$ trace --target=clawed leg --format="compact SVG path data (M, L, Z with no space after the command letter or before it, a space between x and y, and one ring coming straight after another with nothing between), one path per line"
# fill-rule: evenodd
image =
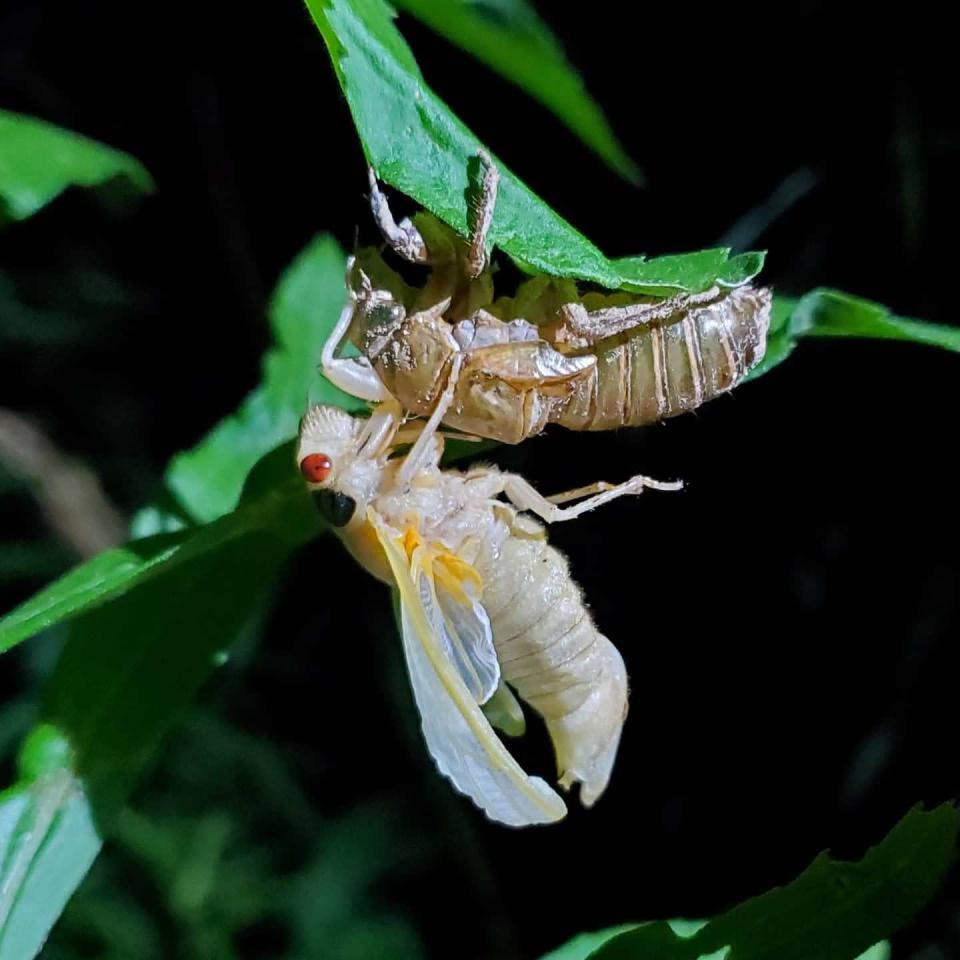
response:
M603 307L588 312L582 303L575 301L563 304L559 311L566 334L591 342L655 323L666 321L693 307L717 298L719 291L717 287L712 287L706 291L696 294L682 294L656 301Z
M356 305L356 295L351 291L337 323L324 345L321 355L321 366L325 377L338 388L355 397L371 402L382 402L393 399L367 358L336 358L336 352L350 326Z
M664 482L638 475L623 483L614 485L600 482L545 498L523 478L515 475L504 475L504 492L510 501L521 509L530 511L549 523L571 520L585 513L625 495L639 495L646 488L668 491L681 490L683 485L681 481ZM589 497L574 506L565 508L556 505L583 497Z
M358 454L366 458L373 459L387 453L396 442L396 438L402 424L403 410L399 402L388 394L388 399L380 403L368 419L358 443Z
M453 399L462 364L462 353L455 354L446 386L422 431L406 457L397 477L400 484L407 484L418 474L425 464L430 452L430 444L450 406Z
M470 239L466 262L466 269L469 278L474 279L481 275L487 264L487 252L486 248L487 236L492 222L496 201L499 179L499 173L490 156L481 149L477 154L481 167L481 176L478 195L473 198L468 211L468 223L470 230Z
M370 190L369 200L373 216L385 240L400 256L413 263L429 263L429 255L425 241L419 230L412 223L409 218L404 218L398 225L394 219L386 197L379 189L375 172L371 166L368 171Z

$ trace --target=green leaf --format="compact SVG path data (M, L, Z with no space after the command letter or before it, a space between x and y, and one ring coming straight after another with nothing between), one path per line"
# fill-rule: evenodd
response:
M9 220L23 220L35 213L70 186L97 187L121 178L137 191L150 192L153 188L153 180L141 164L128 155L71 132L34 118L0 110L0 224Z
M393 4L411 14L525 91L559 118L612 168L626 179L636 182L641 179L640 170L627 154L613 133L600 107L587 92L579 75L567 60L557 39L528 3L521 0L399 0Z
M91 865L120 808L158 742L219 659L260 608L290 550L290 541L257 531L223 543L188 564L167 567L160 575L76 621L50 687L45 714L46 730L54 729L63 747L47 751L45 762L21 763L21 782L0 797L0 890L0 960L24 960L36 954L69 897Z
M24 751L17 783L0 796L0 960L26 960L38 951L67 900L87 872L122 805L164 733L241 632L251 628L290 551L320 531L321 523L294 463L292 435L311 391L315 399L334 400L329 387L315 378L316 346L337 319L343 295L343 255L330 240L318 239L286 274L271 311L279 345L265 363L264 383L232 421L213 432L173 475L180 498L195 516L216 514L218 519L196 528L161 503L152 520L183 527L100 555L58 581L0 621L0 650L41 629L72 616L67 642L48 693L43 726L34 732ZM278 438L288 440L256 461ZM212 492L203 490L204 477L209 478Z
M339 80L347 99L368 160L381 178L408 195L464 236L468 230L469 164L481 147L480 142L426 85L405 42L393 24L390 8L381 0L305 0L326 44ZM496 160L500 175L500 188L489 239L527 270L592 281L612 289L654 290L663 295L681 290L702 291L724 277L747 273L749 267L762 265L762 254L728 265L727 252L707 251L715 257L715 271L705 271L702 254L678 255L669 259L669 275L662 275L641 256L613 262L517 179L501 161Z
M59 579L0 620L0 652L54 624L103 603L172 568L191 561L240 536L296 519L302 525L302 538L315 534L319 528L315 511L308 504L287 443L296 435L298 421L309 400L332 402L355 409L359 402L332 387L315 371L321 344L335 323L343 300L345 256L333 240L322 236L311 243L282 278L271 306L271 320L278 343L265 358L263 384L246 399L239 412L219 425L195 449L176 458L169 472L169 484L191 519L198 521L217 519L198 530L181 530L140 539L96 556ZM241 508L227 514L236 504L246 481L256 489L248 489ZM171 514L163 508L155 512L165 520ZM301 530L287 531L297 541ZM281 444L269 457L264 455Z
M247 397L236 413L219 424L196 448L173 459L165 481L178 504L196 521L207 522L223 515L235 506L248 471L267 452L297 434L298 423L309 402L331 403L354 411L363 408L363 403L333 387L318 371L321 348L337 320L345 298L345 255L332 238L320 235L304 250L281 277L269 308L269 318L276 345L265 355L261 385Z
M934 324L896 316L880 304L835 290L823 288L815 290L801 298L792 312L789 323L789 333L795 337L810 336L833 337L865 337L913 341L960 352L960 328Z
M106 600L145 579L156 569L161 569L176 557L187 537L181 535L161 536L132 542L124 547L107 550L69 572L0 619L0 652L7 650L18 643L65 618Z
M274 471L275 485L228 515L203 527L149 537L102 553L74 569L0 619L0 652L55 624L103 604L159 576L196 561L234 540L259 530L284 528L285 534L295 529L304 540L316 534L320 529L318 516L309 502L302 481L294 467L292 450L285 444L279 451L286 465L282 474L278 462Z
M960 328L896 316L881 304L833 289L818 288L799 298L775 297L765 358L748 374L747 380L762 376L789 356L801 337L854 337L908 341L960 352Z
M891 949L889 943L885 941L875 945L863 953L857 960L890 960L891 954Z
M741 904L687 936L678 936L668 923L644 923L608 939L589 955L591 960L702 960L713 956L736 960L849 960L864 953L880 941L909 922L932 897L955 858L960 817L954 805L946 804L927 812L915 807L881 842L856 863L838 862L823 853L794 881Z
M543 956L540 960L585 960L592 953L609 940L625 931L634 929L637 924L624 924L598 931L580 934L558 948Z
M689 254L659 256L649 260L642 257L620 258L614 262L623 279L623 284L632 291L657 296L666 296L679 290L705 291L715 284L727 287L735 287L747 282L759 273L764 263L764 253L754 252L730 256L730 248L712 248Z
M543 956L540 960L586 960L610 940L626 931L641 928L642 924L625 924L598 931L578 935L559 948ZM678 938L689 938L706 925L706 921L694 921L672 920L665 923ZM888 942L882 942L874 945L855 960L890 960L890 950ZM714 953L698 958L698 960L722 960L730 954L728 947ZM734 956L729 960L737 960Z

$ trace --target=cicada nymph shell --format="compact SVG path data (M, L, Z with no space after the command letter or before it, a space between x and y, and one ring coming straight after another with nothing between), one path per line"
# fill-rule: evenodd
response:
M734 387L764 355L771 308L771 291L748 284L662 298L625 293L581 293L574 281L539 275L522 283L515 296L495 298L492 271L481 238L464 239L427 212L395 225L385 199L372 179L373 208L385 237L398 252L431 267L423 286L409 286L373 248L360 249L348 272L348 285L355 305L348 336L371 365L383 388L409 412L430 418L441 405L444 425L472 435L515 444L556 423L573 430L603 430L648 424L692 410ZM495 196L489 196L479 205L488 212L476 218L480 227L490 222Z
M554 422L573 430L605 430L625 426L640 426L688 412L734 387L764 357L772 298L770 290L746 285L729 290L713 290L711 296L673 298L673 311L663 317L654 316L622 332L616 332L611 314L620 311L629 318L630 311L643 312L637 305L606 309L607 322L585 338L570 318L574 312L568 307L563 317L552 324L549 334L558 341L567 340L570 357L592 356L597 362L583 384L558 411ZM581 312L584 318L589 316L585 303Z

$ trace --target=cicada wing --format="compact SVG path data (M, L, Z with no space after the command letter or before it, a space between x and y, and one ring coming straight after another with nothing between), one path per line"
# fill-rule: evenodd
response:
M517 390L541 389L548 392L552 389L562 395L575 389L576 384L588 376L596 363L596 358L592 356L571 357L560 353L544 340L532 340L486 346L471 351L461 376L500 380Z
M434 579L419 563L415 553L411 567L411 576L418 587L421 601L444 649L475 700L480 704L486 703L494 694L500 681L500 669L488 614L467 583L456 596L445 584Z
M449 779L459 791L471 798L490 819L512 826L523 826L557 821L566 815L566 806L558 794L540 778L528 776L501 743L445 650L413 577L406 553L375 511L371 510L369 516L387 557L399 591L401 631L406 662L428 749L441 773Z

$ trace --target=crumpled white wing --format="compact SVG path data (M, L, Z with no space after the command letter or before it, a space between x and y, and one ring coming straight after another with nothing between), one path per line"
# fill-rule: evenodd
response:
M476 701L481 704L486 703L495 692L500 680L500 668L493 639L491 624L485 609L473 594L471 584L463 584L466 605L449 592L443 584L430 579L418 562L419 547L413 558L411 576L419 588L419 594L428 619L438 635L445 651Z
M407 559L380 517L371 509L368 516L384 549L400 593L401 630L406 661L428 749L441 773L450 779L457 789L472 799L490 819L512 826L523 826L557 821L566 815L566 806L560 796L541 778L528 776L501 743L458 672L450 661L424 607L410 571Z

